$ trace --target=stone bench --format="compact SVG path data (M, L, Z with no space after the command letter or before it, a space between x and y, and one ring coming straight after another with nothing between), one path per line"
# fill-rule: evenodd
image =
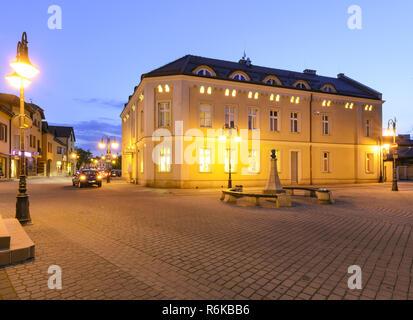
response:
M304 191L304 196L315 197L318 199L318 203L321 204L333 204L334 202L333 196L331 191L328 190L323 188L309 187L303 187L295 186L293 187L283 187L286 191L288 193L291 195L295 194L294 190Z
M276 204L276 208L283 207L291 207L291 199L289 195L285 194L263 194L247 193L236 191L226 190L222 190L222 194L220 200L224 201L227 195L227 203L236 203L239 198L247 197L248 198L255 198L255 205L260 207L260 199L264 198L265 199L274 199Z

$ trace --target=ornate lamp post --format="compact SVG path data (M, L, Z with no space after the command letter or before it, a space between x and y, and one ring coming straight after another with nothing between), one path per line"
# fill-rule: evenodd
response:
M233 121L232 123L231 121L231 125L225 124L222 129L224 133L224 135L220 136L220 140L227 142L226 141L227 135L225 134L226 130L228 132L229 142L228 163L228 174L229 172L228 179L228 189L232 188L232 172L231 155L232 151L231 147L232 139L232 130L236 129L237 135L235 138L235 142L240 142L241 138L238 135L238 127L234 125Z
M107 170L108 168L111 172L112 163L111 161L112 159L111 150L114 149L116 149L115 150L119 148L119 144L116 140L116 137L113 137L114 139L112 143L111 142L111 138L107 136L103 136L100 143L99 142L98 147L101 149L105 149L106 147L106 157L105 157L107 165ZM110 183L110 179L111 173L110 171L107 177L107 183ZM104 138L106 138L106 143L104 142Z
M388 126L386 130L386 135L388 136L392 135L393 137L392 153L393 159L393 176L392 187L392 191L398 191L397 176L396 160L398 157L397 151L396 136L396 125L397 121L395 117L394 119L390 119L388 122Z
M39 72L37 68L31 64L28 55L28 47L27 34L24 32L22 36L22 40L18 42L16 60L10 64L14 71L11 75L7 76L6 78L13 87L20 90L20 108L18 118L19 116L20 142L20 170L19 183L16 206L16 217L22 225L31 223L31 220L29 208L29 201L27 193L26 181L25 148L25 138L24 131L29 125L27 122L27 118L25 114L24 107L25 100L24 97L24 89L31 83L31 79L35 77Z

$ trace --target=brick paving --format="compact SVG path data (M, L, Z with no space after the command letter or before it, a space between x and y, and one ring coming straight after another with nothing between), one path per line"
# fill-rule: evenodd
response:
M117 181L100 189L73 189L67 180L36 180L29 181L31 213L34 224L24 228L36 245L36 258L32 261L0 269L0 299L413 299L413 233L413 210L411 206L413 194L413 183L400 183L400 193L391 192L388 184L345 186L332 186L337 203L331 206L320 206L311 198L293 197L294 208L256 208L246 203L236 206L220 202L218 190L162 190L142 188ZM16 182L0 183L0 213L5 217L14 217ZM63 272L63 290L50 290L47 285L49 275L47 271L50 265L59 265ZM362 290L351 290L346 286L349 275L347 270L350 265L359 265L362 270Z

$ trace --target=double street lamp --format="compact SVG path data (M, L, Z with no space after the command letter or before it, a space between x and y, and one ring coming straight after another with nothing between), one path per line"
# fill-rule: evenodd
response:
M223 126L222 130L224 134L219 137L220 141L226 142L228 136L229 143L228 158L228 174L229 172L228 179L228 188L232 188L232 168L231 157L232 149L231 145L232 141L232 134L233 130L236 130L235 142L237 142L237 143L241 141L241 137L238 136L238 127L234 125L235 124L231 121L230 125L226 124Z
M113 137L113 142L111 142L111 137L105 136L103 136L100 143L99 142L98 146L101 150L106 148L106 157L105 157L109 171L111 171L112 159L112 149L116 149L115 150L119 148L119 144L116 140L116 137ZM110 183L110 180L111 172L109 172L107 178L107 183ZM104 141L105 137L106 139L106 144ZM103 160L103 155L102 158Z
M18 41L16 61L11 62L10 64L14 71L11 75L5 77L13 88L20 89L20 108L18 118L19 118L20 140L20 170L19 183L16 206L16 219L23 225L31 223L31 220L29 208L29 201L27 193L26 179L25 150L25 135L24 131L30 126L25 113L24 106L25 102L24 95L24 89L31 83L31 79L35 77L40 71L30 62L28 54L28 44L26 32L23 32L21 41Z

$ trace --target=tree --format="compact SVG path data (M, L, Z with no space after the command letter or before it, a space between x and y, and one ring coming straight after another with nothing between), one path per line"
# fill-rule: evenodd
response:
M80 148L75 148L76 150L76 152L79 157L77 160L77 164L76 165L78 171L82 165L87 164L89 163L91 158L92 158L92 154L89 149L87 150L85 150L79 147Z

